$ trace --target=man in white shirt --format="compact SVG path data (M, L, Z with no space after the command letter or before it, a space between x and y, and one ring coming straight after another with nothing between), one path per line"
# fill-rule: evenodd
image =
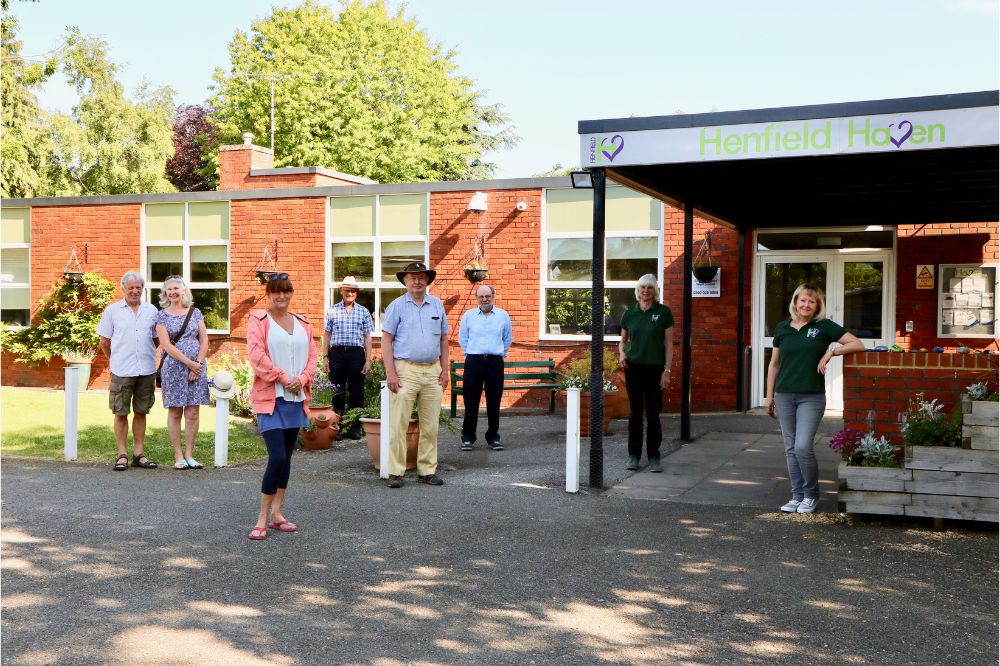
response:
M153 334L157 310L152 304L142 302L145 278L137 272L129 271L122 276L121 283L125 298L109 306L104 312L97 328L102 352L108 357L111 376L109 391L109 406L114 415L114 429L118 451L113 470L125 471L129 465L127 452L128 418L130 411L134 413L132 425L133 439L133 451L132 466L150 469L158 466L143 454L147 415L155 401L156 350Z

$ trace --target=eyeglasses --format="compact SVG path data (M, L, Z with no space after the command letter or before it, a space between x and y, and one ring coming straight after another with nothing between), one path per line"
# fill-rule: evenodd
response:
M268 281L279 280L285 280L289 279L289 273L275 273L268 275L267 279Z

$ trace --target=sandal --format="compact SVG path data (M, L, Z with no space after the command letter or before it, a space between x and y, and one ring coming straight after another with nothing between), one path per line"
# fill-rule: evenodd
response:
M183 460L179 460L181 461L176 461L173 467L176 470L185 470L189 469L187 462Z
M205 468L203 464L192 458L186 460L186 463L189 469L200 469Z
M127 470L128 464L128 458L127 454L120 454L117 458L114 464L113 469L115 471L123 471Z
M254 540L265 540L267 537L267 529L262 527L254 527L250 532L247 539Z
M157 463L154 462L147 458L143 453L137 456L133 456L132 463L130 464L134 467L137 467L149 469L153 469L158 467Z
M282 520L269 524L267 528L287 533L296 532L298 528L295 524L283 518Z

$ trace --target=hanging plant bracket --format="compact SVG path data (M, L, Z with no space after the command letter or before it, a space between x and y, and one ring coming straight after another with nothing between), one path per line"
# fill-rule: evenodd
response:
M74 247L66 264L62 275L65 281L70 284L78 284L82 283L84 273L76 252L76 248ZM73 264L73 268L71 271L71 264Z
M712 246L711 242L712 230L705 231L705 237L694 260L692 273L697 281L701 283L709 283L713 281L718 274L719 268L714 262L712 258Z
M488 273L488 269L485 257L482 249L485 244L485 235L481 235L475 242L472 251L469 256L465 265L464 270L467 279L473 284L481 282L486 279Z
M259 284L265 284L271 276L277 273L276 263L271 254L269 246L265 245L262 257L255 272L255 276ZM275 241L275 256L277 253L277 241ZM265 263L269 264L269 270L265 265Z

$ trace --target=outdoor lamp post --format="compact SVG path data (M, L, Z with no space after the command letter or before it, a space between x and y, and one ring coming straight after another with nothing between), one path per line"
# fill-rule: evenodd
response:
M576 189L593 189L592 298L591 345L590 438L590 466L589 487L603 489L603 355L604 333L604 287L606 174L604 168L595 168L590 171L570 172L572 185Z

